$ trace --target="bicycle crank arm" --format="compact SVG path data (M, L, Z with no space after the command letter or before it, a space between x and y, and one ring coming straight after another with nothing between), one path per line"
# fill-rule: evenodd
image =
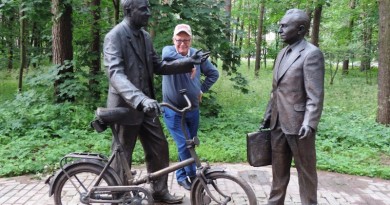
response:
M141 187L135 186L102 186L98 187L93 187L91 190L91 196L88 198L87 203L113 203L134 204L153 204L153 198L150 192L146 189ZM116 195L118 195L117 199L112 198Z

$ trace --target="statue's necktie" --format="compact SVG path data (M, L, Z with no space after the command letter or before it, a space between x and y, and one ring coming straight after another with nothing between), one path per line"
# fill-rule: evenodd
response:
M278 79L280 78L282 74L281 71L285 63L286 63L290 53L291 53L292 49L291 51L291 48L290 48L286 49L286 50L282 58L278 68Z

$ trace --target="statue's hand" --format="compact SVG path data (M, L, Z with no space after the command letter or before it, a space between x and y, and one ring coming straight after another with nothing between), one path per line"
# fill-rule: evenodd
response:
M264 120L260 123L259 130L261 130L270 128L270 119L262 119Z
M202 53L201 51L203 50L201 49L199 50L198 50L195 54L191 56L192 62L195 64L200 64L207 60L208 56L209 58L210 52L206 52Z
M143 111L144 112L146 112L144 113L155 110L154 111L159 114L161 113L161 109L160 105L156 100L148 98L146 98L142 101Z
M299 138L300 140L304 139L309 136L313 133L313 129L309 126L308 125L304 125L300 128L299 133L298 135L302 136Z

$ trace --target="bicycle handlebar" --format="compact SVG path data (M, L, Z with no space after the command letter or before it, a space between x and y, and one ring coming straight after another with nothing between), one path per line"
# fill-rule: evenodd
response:
M177 112L182 113L183 113L191 109L192 105L191 102L186 94L186 90L184 89L182 90L180 90L180 92L183 96L185 99L187 103L187 106L182 109L178 109L178 108L170 104L164 102L160 103L160 106L164 106L169 108Z

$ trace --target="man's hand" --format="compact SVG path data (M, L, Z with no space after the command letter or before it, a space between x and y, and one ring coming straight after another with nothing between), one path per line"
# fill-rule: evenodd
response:
M202 49L201 49L199 50L195 53L195 54L191 56L191 58L194 64L200 64L207 60L208 56L209 58L210 52L207 52L201 53Z
M194 67L191 72L191 74L190 78L193 79L195 78L196 74L196 68Z
M299 133L300 137L301 136L299 139L301 140L304 139L309 136L313 133L313 129L309 126L308 125L304 125L300 128Z
M203 93L204 92L200 91L198 98L200 104L202 101L202 99Z
M143 111L145 113L150 111L154 111L153 110L159 115L161 113L161 109L160 105L156 100L148 98L146 98L142 101Z

